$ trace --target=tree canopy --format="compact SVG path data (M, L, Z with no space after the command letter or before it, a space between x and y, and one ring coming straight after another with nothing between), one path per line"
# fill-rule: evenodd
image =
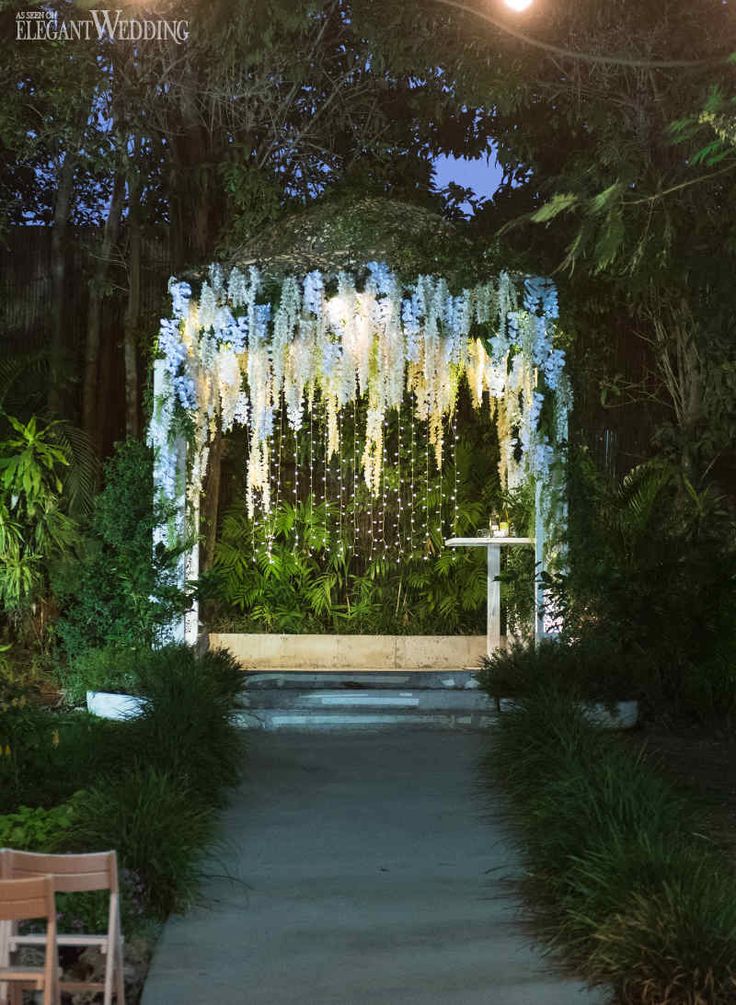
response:
M180 273L219 256L293 256L300 241L308 241L295 258L355 256L358 246L395 248L404 227L404 259L412 259L411 243L434 260L501 254L510 268L558 275L568 330L577 337L576 365L582 381L611 404L652 405L670 419L669 446L702 472L722 454L733 434L733 229L729 219L736 175L732 121L736 23L729 5L702 0L584 2L535 4L522 21L501 6L440 0L252 0L240 3L160 0L155 16L188 20L189 40L135 44L111 38L18 43L12 39L16 2L5 7L4 102L1 113L0 208L4 230L35 221L51 231L51 411L80 416L91 434L99 421L99 374L108 341L107 305L122 294L127 430L136 432L140 407L142 347L156 318L146 312L140 289L149 240L162 249L157 267ZM432 163L439 154L479 157L493 148L505 173L500 189L468 222L458 219L452 194L435 192ZM68 247L83 231L87 293L83 336L70 330L63 307L62 287L70 275ZM640 346L635 367L619 367L614 347L627 340ZM60 18L85 17L85 5L56 0L47 6Z

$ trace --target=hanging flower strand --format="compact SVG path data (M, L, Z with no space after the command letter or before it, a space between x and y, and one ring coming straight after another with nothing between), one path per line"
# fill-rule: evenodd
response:
M315 270L300 280L290 276L278 282L272 302L264 303L267 284L258 268L224 270L213 265L195 297L191 284L170 279L171 317L162 319L157 347L164 369L148 439L156 450L160 490L170 498L176 492L174 442L179 428L191 429L191 495L200 491L208 447L215 430L243 426L250 432L245 494L249 516L268 514L275 503L272 481L275 415L298 437L306 409L321 401L326 415L324 473L342 444L341 416L347 405L353 405L353 489L357 488L358 468L371 497L381 501L389 413L410 406L409 422L426 424L432 453L440 475L445 455L455 458L456 441L445 450L445 435L456 437L456 403L461 381L466 380L475 409L489 406L499 431L501 484L512 489L528 479L547 480L566 435L571 398L564 351L555 343L555 327L559 314L556 287L546 278L512 279L508 274L453 295L444 279L425 275L404 287L385 263L369 262L363 288L345 271L333 279ZM362 415L362 452L356 451L357 417ZM309 475L313 478L313 438L310 434ZM412 447L411 492L415 494ZM549 429L544 424L546 415L554 417ZM551 410L543 407L548 395L552 400Z

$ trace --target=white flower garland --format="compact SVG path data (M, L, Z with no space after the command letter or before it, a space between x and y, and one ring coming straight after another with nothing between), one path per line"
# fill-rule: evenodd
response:
M245 274L234 267L226 277L219 265L212 266L196 300L188 283L169 280L173 316L162 320L157 347L167 375L155 404L149 437L165 476L157 488L169 499L174 489L174 432L177 410L188 418L193 434L189 499L200 493L209 443L218 423L224 432L239 424L251 432L246 488L248 514L271 509L270 454L275 412L283 400L287 425L296 432L302 427L304 410L320 396L327 411L329 456L339 450L338 413L362 395L368 402L362 477L373 494L379 493L386 413L400 406L410 391L417 421L427 422L438 468L442 466L444 425L454 412L461 379L466 378L476 409L488 399L499 429L501 484L514 488L530 478L547 482L566 434L571 395L563 350L554 345L554 323L558 316L557 291L549 280L529 277L518 284L507 274L452 296L444 279L425 275L404 289L385 263L370 262L364 290L359 291L352 275L339 273L334 297L326 293L326 277L315 270L300 282L290 276L282 281L274 305L258 302L265 280L255 267ZM545 396L551 395L554 420L549 434L540 426ZM490 328L486 342L473 335L473 323Z

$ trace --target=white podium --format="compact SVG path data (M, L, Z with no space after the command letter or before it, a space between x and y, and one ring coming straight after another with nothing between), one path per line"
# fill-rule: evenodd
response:
M447 547L484 547L487 551L487 655L500 645L501 633L501 592L499 578L501 567L501 548L516 546L533 546L537 543L534 538L492 537L481 537L455 538L448 539L445 543Z

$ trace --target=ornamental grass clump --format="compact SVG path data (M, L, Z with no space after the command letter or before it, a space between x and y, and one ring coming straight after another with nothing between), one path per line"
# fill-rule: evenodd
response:
M569 872L569 891L564 903L566 918L561 939L581 961L582 972L592 980L613 982L623 1002L650 1005L711 1005L736 1001L736 891L733 875L716 852L694 844L689 846L675 837L672 847L664 841L653 844L644 839L622 847L619 856L607 846L588 852Z
M125 724L138 762L185 781L195 799L206 804L221 802L224 790L237 782L243 757L243 734L235 722L239 693L243 686L243 674L236 661L226 650L211 650L198 657L193 649L184 645L172 645L150 653L138 669L140 694L144 701L143 715Z
M532 683L499 718L488 768L509 793L509 815L529 864L529 890L542 934L592 984L613 985L619 1002L652 1005L712 1005L736 1001L736 875L714 843L700 830L698 806L668 783L642 758L622 746L619 738L590 725L580 709L577 689L542 677L535 687Z
M212 836L213 812L194 797L185 781L147 766L130 772L117 779L107 779L78 796L75 806L75 823L68 838L68 847L86 851L116 849L122 867L139 878L146 911L163 921L170 912L184 910L193 902L200 876L200 863L203 851Z

